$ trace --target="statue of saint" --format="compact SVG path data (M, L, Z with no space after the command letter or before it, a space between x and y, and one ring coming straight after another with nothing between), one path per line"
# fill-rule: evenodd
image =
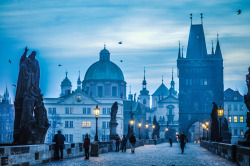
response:
M111 110L111 121L116 121L116 116L118 109L118 103L116 102L112 105Z
M249 65L248 72L249 72L246 76L246 82L248 89L248 90L247 94L250 95L250 67Z

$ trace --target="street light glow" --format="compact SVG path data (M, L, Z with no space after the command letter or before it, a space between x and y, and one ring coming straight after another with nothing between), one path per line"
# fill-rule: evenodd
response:
M97 104L95 109L94 107L94 113L96 117L98 117L100 112L100 109L99 109Z
M141 127L142 125L142 123L139 123L138 126Z

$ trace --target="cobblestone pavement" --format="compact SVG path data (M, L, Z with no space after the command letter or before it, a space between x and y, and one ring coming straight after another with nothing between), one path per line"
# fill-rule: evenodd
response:
M126 153L118 152L112 152L101 154L99 154L99 157L90 157L90 159L86 160L82 157L67 159L62 160L64 161L56 161L51 163L45 164L40 165L42 166L82 166L86 165L91 166L141 166L139 165L148 166L174 166L172 165L179 166L227 166L236 165L236 164L218 156L204 149L198 144L187 144L184 154L181 154L181 150L179 144L175 143L171 148L167 142L163 144L153 145L147 145L140 147L136 148L135 153L132 155L129 148Z

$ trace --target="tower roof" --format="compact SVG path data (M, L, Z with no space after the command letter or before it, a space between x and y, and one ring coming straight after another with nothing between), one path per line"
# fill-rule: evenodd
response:
M62 82L61 81L61 86L72 86L72 84L70 80L69 80L67 76L68 74L68 72L66 72L66 76Z
M169 95L169 91L167 87L166 87L164 83L162 83L158 88L152 95L153 96L160 96L158 95L163 96L168 96Z
M190 59L201 59L205 56L207 55L207 51L206 47L205 38L203 27L203 25L201 24L194 24L196 25L191 25L190 30L189 39L188 44L187 53L186 57Z
M217 36L217 42L216 46L215 55L217 58L222 58L222 55L219 42L218 38L218 34Z

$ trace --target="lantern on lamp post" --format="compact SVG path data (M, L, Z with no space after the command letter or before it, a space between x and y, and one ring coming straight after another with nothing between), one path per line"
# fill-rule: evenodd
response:
M145 125L146 129L146 139L148 139L148 129L149 125L147 124Z
M222 143L222 137L221 132L222 134L221 127L221 121L224 114L224 110L220 107L222 106L219 106L218 113L219 118L220 122L220 140Z
M209 126L209 122L207 122L209 121L205 122L207 133L207 142L208 140L208 132Z
M98 138L98 118L100 111L100 109L99 109L97 104L95 109L94 107L94 112L96 119L96 130L95 141L99 141Z
M142 123L140 123L138 124L139 128L139 140L141 140L141 129Z

